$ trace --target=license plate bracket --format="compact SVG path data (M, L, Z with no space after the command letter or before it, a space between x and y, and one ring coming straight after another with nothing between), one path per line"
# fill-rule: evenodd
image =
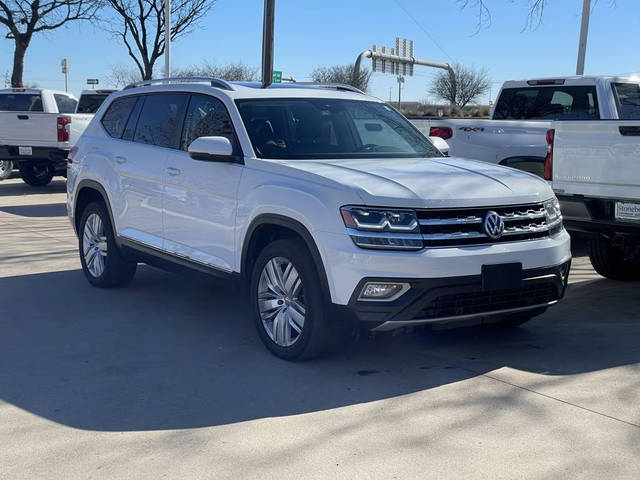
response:
M619 220L632 221L640 222L640 203L633 202L629 202L617 201L615 205L615 218Z
M483 291L489 291L508 290L520 288L522 284L522 274L523 270L522 263L506 263L502 264L491 264L482 266L482 285Z
M32 148L33 147L27 146L20 146L19 145L18 150L19 155L24 156L32 156L33 153Z

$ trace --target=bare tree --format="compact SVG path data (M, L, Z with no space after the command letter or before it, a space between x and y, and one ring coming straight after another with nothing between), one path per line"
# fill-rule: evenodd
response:
M224 65L214 65L205 61L202 65L194 65L177 70L174 72L176 76L203 76L220 78L229 81L254 81L258 80L258 68L249 66L241 62L232 63L228 63Z
M446 101L461 108L474 101L480 96L487 92L490 86L490 82L486 71L463 66L457 63L453 65L454 75L449 72L445 72L439 73L430 87L429 92L436 97Z
M111 66L109 72L106 77L106 85L118 88L122 88L132 83L137 82L142 80L141 75L137 68L119 64Z
M165 23L164 6L164 0L104 0L115 11L117 20L112 22L110 29L113 34L123 42L127 49L128 54L134 61L143 80L152 79L154 66L159 57L163 55L165 50L164 27ZM171 41L190 33L200 21L213 6L216 0L173 0L171 7Z
M23 87L24 56L35 33L54 30L63 26L68 22L76 20L89 20L95 18L96 12L100 5L100 0L0 0L0 22L8 31L5 37L14 41L15 46L11 79L11 87Z
M338 83L351 85L363 91L367 91L371 75L371 72L367 69L361 68L358 77L354 79L354 64L348 64L346 65L337 65L326 67L319 67L314 69L311 75L313 81L323 83Z

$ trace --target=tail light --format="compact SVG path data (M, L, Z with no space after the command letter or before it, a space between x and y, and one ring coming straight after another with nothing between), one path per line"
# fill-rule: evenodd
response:
M72 164L76 155L77 155L78 149L78 148L79 147L76 146L72 147L68 154L67 158L67 162L68 164Z
M550 181L552 180L553 168L553 150L555 133L555 129L551 129L546 132L547 152L544 162L544 179Z
M449 139L453 136L452 129L449 127L440 127L434 126L436 127L430 127L430 134L428 135L435 137L439 137L445 140Z
M57 142L65 142L69 141L70 135L70 131L71 117L65 116L58 116L57 119Z

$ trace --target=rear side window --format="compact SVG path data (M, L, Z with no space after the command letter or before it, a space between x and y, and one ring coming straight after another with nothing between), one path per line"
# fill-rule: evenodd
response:
M231 119L223 103L218 99L210 96L195 94L191 96L185 119L180 147L181 149L186 151L191 143L197 138L207 136L221 136L226 138L234 145L234 149L238 149Z
M600 118L595 86L563 86L545 86L503 89L495 109L493 118L499 120L592 120Z
M107 95L100 95L86 94L81 96L77 108L77 113L95 113L107 97Z
M640 120L640 85L633 83L618 83L613 84L614 94L616 101L619 118L625 120Z
M74 113L78 102L74 99L65 95L59 94L54 94L54 99L56 103L59 113Z
M2 93L4 94L0 94L0 111L20 111L43 112L43 104L40 94Z
M185 94L154 94L146 97L137 125L134 137L134 141L169 148L179 148L181 127L182 119L183 119L189 95Z
M101 119L102 124L110 136L116 138L120 138L134 106L138 98L137 96L129 96L127 97L119 98L113 101Z

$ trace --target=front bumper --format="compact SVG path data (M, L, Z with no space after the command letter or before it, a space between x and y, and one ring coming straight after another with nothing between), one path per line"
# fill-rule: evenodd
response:
M521 284L513 288L505 288L494 290L483 288L483 275L477 275L453 278L431 279L391 279L409 283L411 288L404 295L391 302L375 302L358 300L358 295L365 283L371 281L379 282L392 280L379 278L365 278L358 286L346 309L362 327L373 330L388 330L401 327L426 324L461 323L480 324L485 317L545 308L558 302L564 295L568 280L570 261L556 266L526 270L522 271Z

